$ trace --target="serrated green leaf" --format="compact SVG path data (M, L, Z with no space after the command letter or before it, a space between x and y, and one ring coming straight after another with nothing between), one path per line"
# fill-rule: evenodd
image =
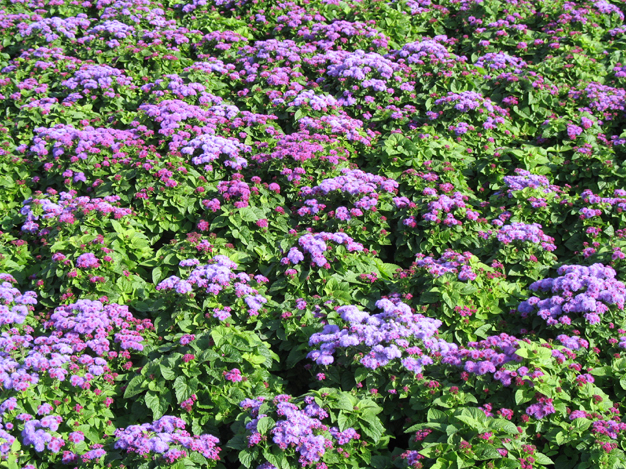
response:
M264 435L267 434L267 431L275 426L275 421L270 417L263 417L258 421L257 426L257 430L260 434Z

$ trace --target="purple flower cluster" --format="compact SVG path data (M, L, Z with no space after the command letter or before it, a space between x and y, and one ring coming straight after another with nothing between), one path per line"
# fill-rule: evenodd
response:
M523 68L527 66L527 63L518 57L508 55L507 53L501 52L495 53L488 53L483 56L478 58L475 64L478 67L494 70L501 70L509 68L514 68L516 73L520 73Z
M517 242L528 242L536 244L541 243L542 248L550 252L555 250L554 238L548 236L542 231L542 227L539 223L528 224L516 222L501 227L496 234L498 241L504 244L509 244Z
M615 306L618 310L623 310L626 297L626 288L623 283L615 279L616 273L613 268L598 263L591 266L563 265L558 270L559 277L540 280L530 285L532 291L550 292L553 296L543 299L534 295L519 305L518 310L524 317L534 312L544 319L550 325L564 324L568 325L572 322L569 314L574 313L583 314L587 322L592 325L600 322L602 314L608 311L611 306Z
M590 109L585 109L590 112L594 110L600 112L606 120L611 120L613 116L607 111L624 111L626 103L626 90L619 88L614 88L595 82L591 82L582 90L573 90L569 92L569 96L574 99L580 99L584 97L588 101Z
M120 45L119 39L125 39L133 36L135 32L135 27L127 25L117 20L107 20L87 30L85 36L79 39L78 43L86 43L96 39L106 40L107 47L115 48Z
M363 196L354 203L354 207L348 213L348 209L344 206L336 208L336 217L347 221L353 216L360 216L366 211L375 209L379 196L378 189L393 194L399 186L395 180L357 170L342 169L343 175L334 178L324 179L319 185L312 188L306 186L301 189L301 194L305 196L320 196L327 197L336 193L346 193L352 196ZM302 216L317 213L325 207L318 203L316 199L307 199L304 206L298 210L298 214Z
M298 122L301 130L305 130L310 129L318 131L328 130L333 134L345 134L347 140L360 142L368 146L371 144L371 139L374 135L370 128L366 130L367 136L362 135L360 131L363 127L363 121L354 119L342 111L335 115L326 115L319 118L315 118L306 116L299 119Z
M319 267L330 268L330 265L324 253L330 249L326 242L331 240L335 243L345 245L348 252L359 252L364 250L363 245L355 242L351 237L344 233L330 233L322 232L314 234L305 234L299 238L298 243L304 253L311 256L311 265L315 265ZM304 259L303 253L295 247L290 250L289 255L281 260L281 263L287 265L290 263L296 264Z
M324 94L324 95L317 94L312 90L303 90L287 105L299 107L306 105L313 109L313 110L326 112L331 109L335 109L338 105L337 101L333 96ZM274 100L274 104L278 104L278 102L284 100Z
M513 361L517 362L521 362L522 358L515 353L518 348L518 339L503 333L497 336L492 336L478 342L469 342L466 346L460 347L446 354L442 359L442 363L458 366L463 366L465 372L479 375L492 374L495 380L499 381L505 386L509 386L514 378L521 374L518 372L511 371L502 367L505 364Z
M506 176L502 179L507 187L507 192L509 197L513 197L513 192L520 191L528 187L535 189L540 189L543 193L548 194L558 190L558 186L551 185L547 177L533 174L526 170L519 168L515 169L516 176Z
M333 438L339 445L343 445L354 439L359 439L360 435L352 428L348 428L341 433L337 427L328 428L322 421L330 415L315 402L314 398L310 396L305 397L304 401L306 405L304 409L300 409L297 405L290 402L291 397L286 395L279 395L274 400L276 414L281 417L271 431L273 442L283 450L293 446L299 455L299 462L303 467L318 461L323 457L327 450L333 447ZM249 412L252 420L246 424L246 428L250 434L248 436L249 446L254 446L260 442L262 437L258 430L258 421L267 414L259 414L259 410L264 401L264 397L257 399L247 399L239 403L241 407Z
M474 254L467 252L462 254L448 249L438 260L420 253L416 255L417 259L415 263L416 267L425 268L428 273L434 277L440 277L446 274L451 273L458 274L458 279L463 281L474 280L477 276L473 271L469 263Z
M85 253L80 255L77 259L76 263L77 267L83 269L96 268L101 267L98 258L92 253Z
M483 108L490 113L497 113L503 116L507 116L507 112L503 109L492 103L490 99L483 97L480 93L471 91L465 91L460 93L448 92L447 96L439 99L435 100L435 105L442 105L450 103L454 103L454 109L461 112L465 113Z
M58 429L59 425L63 420L60 416L54 415L49 415L40 420L30 420L25 423L23 431L21 432L22 440L25 445L33 445L36 452L43 452L46 448L53 453L58 453L65 442L63 439L56 437L46 431L45 428L55 433Z
M85 215L91 212L95 212L102 216L108 214L113 214L114 218L118 219L132 214L132 210L111 205L121 200L119 196L107 196L101 199L97 198L92 199L86 196L76 197L76 191L60 192L59 197L46 197L36 198L30 197L23 202L23 207L20 212L26 219L21 229L27 232L36 233L39 228L39 224L35 222L40 219L48 220L47 224L60 223L73 224L76 220L76 215L81 214ZM49 228L38 231L41 236L49 233Z
M139 425L132 425L124 429L117 429L114 435L116 439L115 448L143 456L152 454L162 459L169 464L187 455L185 450L201 453L206 459L219 460L219 453L221 449L217 446L219 439L209 434L194 436L185 431L186 424L183 420L177 417L166 415L151 423L146 423Z
M156 290L173 290L182 295L190 293L194 290L203 289L206 293L217 295L224 290L232 288L238 298L242 298L247 306L249 315L254 316L258 315L260 310L267 301L265 297L259 294L257 290L248 285L253 278L245 273L236 273L232 271L237 268L237 264L231 261L227 256L217 255L210 260L208 264L201 265L190 262L184 263L196 266L190 273L186 281L176 276L172 276L160 282L157 286ZM257 275L254 279L258 282L266 282L264 277ZM228 317L216 312L214 316L222 320Z
M436 353L444 355L456 349L456 345L434 338L443 322L412 312L409 306L399 301L392 301L388 299L381 299L375 305L384 312L371 315L351 305L338 307L337 311L346 324L342 327L332 324L324 326L322 332L313 334L309 340L309 345L319 347L306 355L320 365L331 365L335 360L334 355L338 350L345 349L359 350L365 346L366 352L359 362L364 366L373 370L397 360L409 371L420 373L423 367L434 363L430 355Z
M0 274L0 279L2 282L0 285L0 325L23 324L29 312L29 306L37 304L36 293L31 291L25 292L23 295L18 289L13 287L11 282L15 282L12 276L5 274Z
M240 199L234 203L235 208L244 208L248 206L251 193L249 185L241 179L244 177L238 173L235 173L231 181L220 181L217 188L219 192L225 200ZM216 198L211 201L203 201L204 205L214 211L219 210L219 200L216 205Z
M392 52L388 55L397 59L403 59L410 64L424 65L425 64L452 66L456 63L462 63L467 60L465 56L458 57L451 55L446 47L441 43L447 41L447 36L437 36L432 39L427 38L423 40L404 44L400 50Z
M111 346L108 336L113 329L120 329L112 335L114 342L119 343L122 350L129 350L142 351L144 346L140 343L144 340L140 332L145 326L137 327L142 321L135 319L126 306L115 304L103 305L100 301L84 300L79 300L74 304L57 307L44 327L64 332L64 338L77 338L81 336L94 336L85 343L87 347L100 356L105 356ZM94 363L96 368L90 369L91 373L98 374L103 363ZM76 352L82 350L78 344L74 347Z
M21 36L25 38L35 35L42 35L48 43L52 42L58 39L63 35L66 39L75 39L77 32L88 28L91 21L86 14L82 13L76 16L64 18L57 17L45 18L29 23L20 23L19 27Z
M251 148L242 144L237 140L214 135L202 135L191 140L187 145L181 149L181 153L191 155L198 150L201 151L200 155L192 157L192 162L196 165L206 164L205 169L209 171L213 169L210 163L219 158L220 154L225 154L230 158L223 164L237 170L247 167L247 160L240 156L240 152L249 152Z
M538 402L527 407L526 412L529 416L534 417L539 420L543 419L546 416L554 413L557 411L553 405L553 399L548 398L544 396L538 398Z
M85 65L75 72L73 77L61 82L61 85L66 87L72 90L81 89L87 94L96 90L102 90L102 95L107 97L114 98L116 93L111 89L114 84L121 85L130 85L132 82L132 78L125 76L122 70L105 65Z
M57 454L66 443L66 433L68 442L77 444L85 440L82 432L69 432L60 428L64 418L53 414L54 408L51 404L35 397L40 392L27 394L22 392L40 383L42 378L52 382L56 389L64 385L65 392L77 387L88 391L94 384L100 389L93 394L95 404L104 384L113 382L112 361L119 356L130 358L129 350L142 351L142 331L153 328L149 320L142 321L134 318L126 306L114 304L104 305L100 301L80 300L73 304L58 307L42 325L49 333L33 336L34 329L30 326L28 313L37 303L36 294L32 292L21 293L11 286L12 276L0 273L3 282L0 288L0 295L3 304L0 308L1 324L12 327L0 333L0 380L5 391L11 396L0 405L0 454L7 455L13 442L20 434L23 445L32 445L36 452L50 451ZM95 447L81 455L85 461L101 457L105 452ZM64 461L74 461L78 457L73 451L65 451ZM37 418L25 412L26 409L37 409ZM113 342L119 344L120 352L111 350ZM18 431L18 422L24 422L22 431ZM108 405L113 401L106 397L103 405ZM28 404L23 400L26 396L29 400Z
M29 150L42 159L51 154L55 158L67 155L71 149L72 156L68 156L68 160L74 162L88 159L90 155L97 155L105 148L111 150L114 157L118 156L122 159L126 156L122 153L126 146L134 146L140 143L138 135L135 131L122 130L111 128L95 128L88 126L81 130L77 129L70 125L58 124L51 128L40 127L35 129L35 136ZM43 168L47 170L52 169L53 163L46 163ZM48 143L52 143L52 150L47 149Z
M423 194L428 197L437 197L436 200L431 200L428 204L428 212L422 215L422 218L427 221L437 223L442 223L447 226L462 225L462 222L457 219L452 212L461 209L465 209L465 213L461 212L467 220L476 220L480 217L479 213L468 208L466 202L470 198L457 191L453 193L452 197L445 194L438 194L436 190L432 188L425 188ZM406 226L414 226L415 221L413 217L403 221ZM446 214L444 219L442 212Z
M369 87L373 88L377 91L387 91L386 80L366 79L370 72L375 72L384 79L390 79L395 71L400 67L397 64L376 53L367 53L361 50L352 52L342 51L336 51L328 52L325 58L332 63L328 67L328 75L334 77L350 78L362 82L364 87ZM378 89L379 85L383 87Z
M362 22L350 22L342 20L336 20L329 24L325 24L319 16L310 28L306 27L300 29L298 34L308 41L310 41L322 50L329 50L338 46L336 42L345 43L345 39L355 37L371 39L371 44L377 47L386 48L389 40L385 35L374 28ZM308 15L309 19L313 19L312 15ZM289 15L293 18L293 14Z
M581 197L584 202L588 204L607 204L611 206L617 206L617 211L620 213L626 210L626 191L621 189L617 189L613 192L616 197L602 197L593 194L591 190L587 189L581 193ZM579 210L581 218L588 219L593 218L597 216L601 216L603 212L601 209L597 208L584 207Z

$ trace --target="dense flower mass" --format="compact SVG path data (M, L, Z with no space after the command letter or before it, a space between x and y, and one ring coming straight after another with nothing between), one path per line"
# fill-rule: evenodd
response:
M157 454L167 462L171 463L186 455L185 451L179 448L198 452L208 459L219 460L219 455L220 448L216 446L219 442L217 438L209 434L194 436L185 431L186 424L182 419L171 416L164 416L156 421L139 425L132 425L124 429L118 429L115 433L115 448L129 452L133 452L143 456L151 453Z
M612 308L623 310L626 297L626 288L624 283L615 279L616 273L612 267L599 264L594 264L590 266L567 265L561 266L557 271L560 276L555 278L548 278L532 283L529 287L531 291L553 294L551 297L542 299L537 296L533 296L521 303L518 309L524 316L535 312L550 325L564 324L569 325L572 321L572 313L581 313L589 324L598 324L601 320L601 316Z
M339 446L344 445L351 440L358 440L361 436L352 428L348 428L341 432L337 427L328 428L322 421L328 418L329 414L315 402L313 398L309 396L304 399L304 410L290 401L291 397L287 395L279 395L274 399L275 411L280 418L271 431L273 443L283 450L293 446L299 455L299 462L304 467L320 460L328 450L333 447L333 439ZM254 418L245 426L248 433L247 439L250 447L257 444L263 439L259 431L259 420L267 415L258 413L265 399L247 399L241 402L240 406L248 412Z
M626 388L626 177L623 152L626 145L626 27L623 1L544 2L520 0L283 0L271 2L252 0L10 0L0 7L0 467L29 469L137 467L281 469L414 468L449 467L626 468L626 426L621 405Z
M403 303L382 299L376 303L377 308L382 309L382 313L371 315L351 305L339 307L337 311L349 327L341 328L337 325L328 325L319 333L314 334L309 340L310 346L319 346L319 350L313 350L308 356L319 364L328 365L335 361L334 355L338 349L363 346L367 352L359 361L367 368L374 370L404 356L401 361L404 368L419 374L424 366L434 364L429 354L446 354L457 346L434 338L442 321L437 320L412 313L410 307ZM427 355L422 355L419 345L426 351ZM419 359L411 356L419 354Z

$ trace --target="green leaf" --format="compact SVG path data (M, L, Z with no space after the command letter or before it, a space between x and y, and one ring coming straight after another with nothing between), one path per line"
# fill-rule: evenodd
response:
M596 376L606 376L611 374L612 367L609 365L606 366L598 367L591 370L589 374Z
M152 411L154 420L158 419L164 415L168 408L171 400L171 394L168 389L165 394L158 395L154 393L149 391L146 395L145 400L146 406Z
M186 377L182 376L178 376L173 384L174 391L175 389L176 398L179 403L183 401L188 398L188 387L186 381Z
M442 411L439 410L434 408L430 408L427 414L428 423L429 422L436 422L443 423L448 421L448 419L447 414Z
M555 463L547 456L542 453L537 452L532 456L534 457L536 462L542 465L551 465Z
M517 405L520 405L531 400L534 393L534 391L532 392L528 392L530 391L522 388L516 391L515 396L515 401Z
M362 418L358 419L361 421L361 429L368 437L372 439L374 443L377 443L385 432L385 430L379 419L376 417L365 420Z
M576 431L583 432L590 426L592 422L589 419L585 418L577 418L572 421L572 425L573 425Z
M152 271L152 280L154 285L157 285L163 277L162 271L161 267L154 267Z
M158 366L160 366L160 371L162 376L167 380L172 380L176 379L176 372L170 367L169 367L163 363L162 363Z
M347 393L341 392L339 395L338 400L334 408L345 410L351 412L353 411L356 404L356 399Z
M148 382L145 376L140 374L133 377L129 383L124 393L124 398L129 398L134 396L140 393L147 388Z
M490 427L498 430L503 431L511 435L517 435L518 433L517 426L513 423L507 420L503 419L496 419L490 422Z
M242 220L248 222L256 222L259 218L256 214L251 208L245 207L238 210Z
M477 337L484 338L488 337L488 332L494 327L490 324L484 324L484 325L475 330L474 333Z
M238 457L239 455L239 460L246 468L250 468L255 458L252 453L249 450L245 449L244 450L239 452Z
M358 368L355 373L355 380L357 383L366 380L367 377L371 374L370 370L369 370L365 368Z
M275 421L270 417L263 417L258 421L257 426L257 430L260 434L265 435L269 429L273 428L275 425Z

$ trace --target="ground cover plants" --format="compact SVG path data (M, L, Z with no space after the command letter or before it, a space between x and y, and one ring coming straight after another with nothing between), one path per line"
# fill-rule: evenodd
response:
M87 468L343 469L434 468L626 468L626 312L626 8L622 1L462 0L5 0L0 9L0 467L10 469Z

